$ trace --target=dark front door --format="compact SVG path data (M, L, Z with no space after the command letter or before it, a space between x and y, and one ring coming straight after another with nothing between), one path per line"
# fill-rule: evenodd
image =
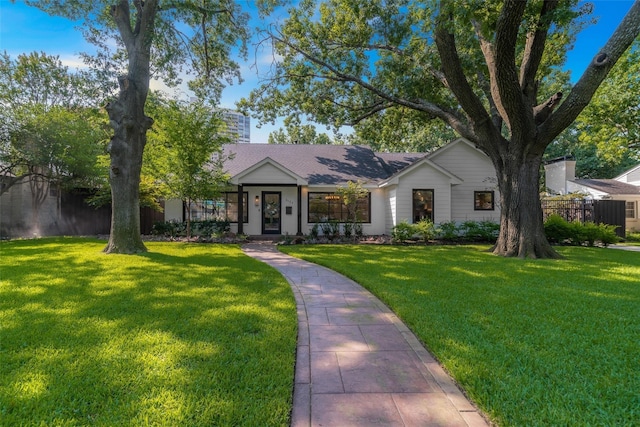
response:
M281 234L281 192L262 192L262 199L263 201L262 206L263 217L262 222L262 234Z

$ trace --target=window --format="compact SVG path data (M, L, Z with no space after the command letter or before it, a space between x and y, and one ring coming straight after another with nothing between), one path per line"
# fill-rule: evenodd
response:
M413 189L413 223L417 223L424 219L427 219L433 222L434 218L433 204L434 196L434 190L430 189Z
M217 214L218 219L224 220L225 219L233 223L238 223L238 192L228 192L223 194L219 199L215 201ZM248 223L248 193L243 191L243 223Z
M494 199L494 191L474 191L474 210L495 210Z
M629 219L635 219L636 217L636 211L635 207L636 203L635 201L627 201L625 204L625 217Z
M238 192L228 192L221 194L220 198L213 200L208 200L192 202L190 207L192 220L227 220L234 223L238 221ZM248 224L248 193L243 191L243 222Z
M324 192L310 192L308 195L308 223L315 223L333 221L346 222L350 220L347 207L343 202L342 198L339 194ZM365 197L359 199L356 204L356 214L358 222L370 223L370 193Z

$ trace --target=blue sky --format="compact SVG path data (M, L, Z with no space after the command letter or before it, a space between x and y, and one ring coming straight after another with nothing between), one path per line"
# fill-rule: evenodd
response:
M7 51L13 58L19 54L35 51L43 51L50 55L57 55L70 68L81 67L82 63L77 54L81 52L93 52L93 47L84 41L79 31L74 28L75 24L66 19L49 16L35 8L26 6L19 0L12 4L9 0L0 0L0 51ZM579 35L573 51L569 53L567 68L572 71L572 77L577 80L591 59L604 44L633 3L633 0L594 0L594 16L599 18L598 24L587 28ZM246 96L257 84L256 70L249 69L256 59L250 47L250 55L246 63L241 63L244 83L228 87L223 93L221 107L234 108L235 102ZM257 120L252 119L251 140L256 143L267 142L268 134L283 125L265 125L260 129L256 128ZM324 132L323 128L318 131Z

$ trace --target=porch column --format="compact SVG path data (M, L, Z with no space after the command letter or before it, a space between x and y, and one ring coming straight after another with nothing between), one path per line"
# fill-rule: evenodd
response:
M244 210L243 201L243 186L240 184L238 184L238 221L237 234L243 234L243 214Z
M301 230L302 218L302 188L299 184L297 187L297 197L298 201L297 202L298 206L297 213L297 236L302 236L303 234Z

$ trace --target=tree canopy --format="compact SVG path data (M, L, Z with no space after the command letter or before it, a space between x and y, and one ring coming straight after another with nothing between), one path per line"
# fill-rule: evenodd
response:
M89 72L72 72L62 64L58 57L34 52L13 58L6 53L0 56L0 120L2 124L2 135L0 145L0 170L5 182L0 192L6 191L13 185L27 180L43 178L46 182L60 187L79 186L91 186L100 173L97 158L104 150L107 138L106 125L106 115L90 105L96 103L100 96L95 77Z
M577 1L533 0L528 1L510 0L498 1L330 0L318 2L309 0L289 10L289 17L280 24L265 30L279 58L272 74L244 103L265 121L281 115L305 113L319 122L336 126L356 124L400 107L422 114L423 120L438 119L483 150L491 159L496 170L500 192L501 228L494 252L503 256L542 257L558 256L545 239L538 190L539 171L544 150L583 111L610 70L640 33L640 2L633 3L628 14L606 44L598 51L580 79L566 92L557 91L547 80L564 61L566 49L572 42L581 20L590 10L576 8Z

